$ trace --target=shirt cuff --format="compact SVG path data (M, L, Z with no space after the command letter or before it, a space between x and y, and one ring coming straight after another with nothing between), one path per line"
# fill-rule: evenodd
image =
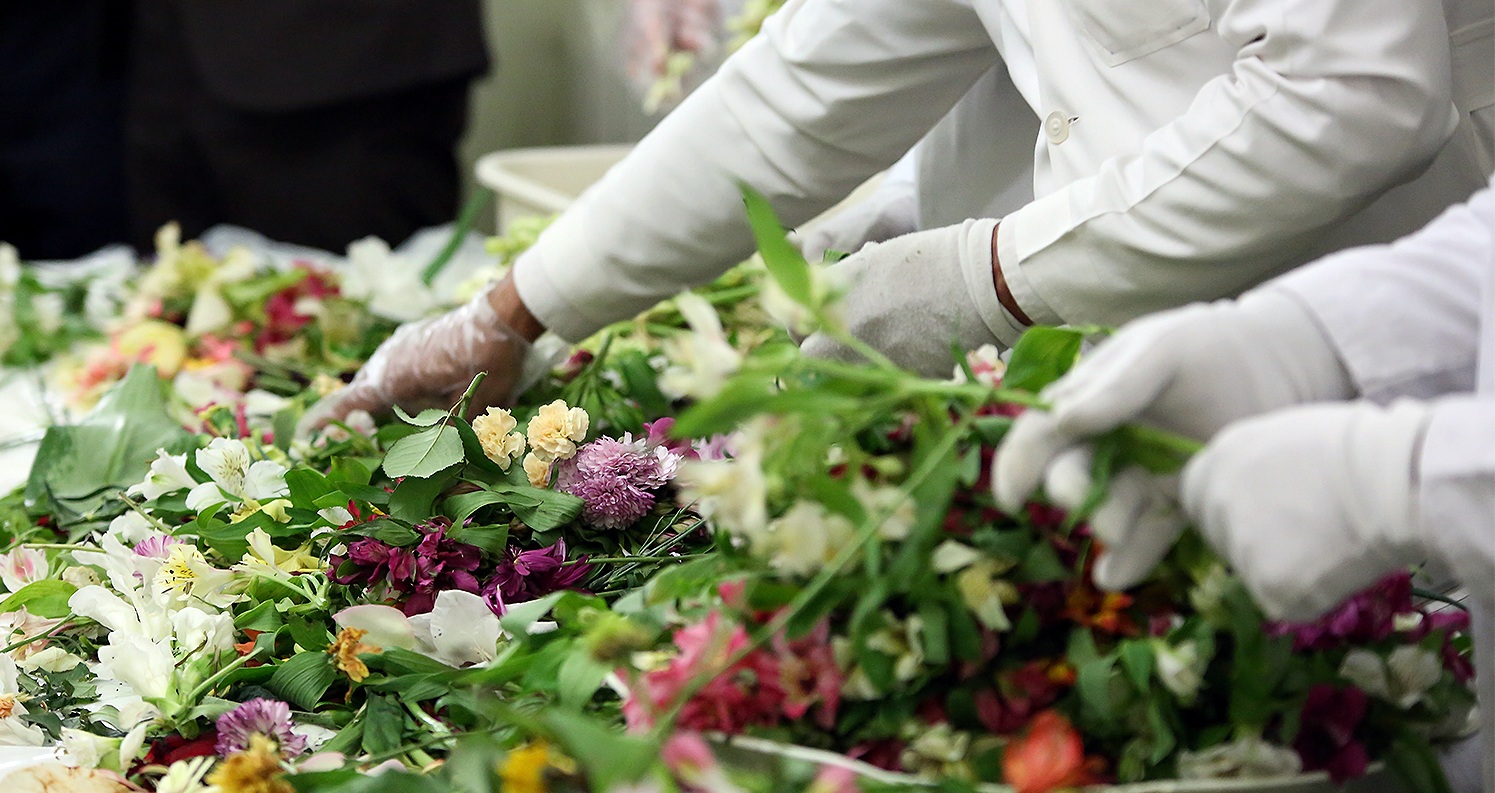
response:
M1012 316L997 296L992 274L991 247L992 234L999 221L995 219L965 220L961 230L960 265L969 296L983 322L995 338L1006 348L1013 347L1026 328Z
M582 250L567 250L577 246L567 242L564 235L553 236L522 254L514 264L513 273L515 287L525 306L547 330L572 343L579 343L608 323L589 316L581 307L570 300L569 293L559 282L564 280L564 274L555 273L556 262L581 261L590 253Z
M1065 321L1039 293L1038 289L1022 266L1026 258L1037 250L1050 244L1058 235L1050 232L1061 228L1067 230L1070 226L1068 212L1055 209L1064 206L1058 202L1041 200L1030 203L1003 219L997 229L997 253L1002 274L1014 301L1035 324L1061 325Z
M1467 587L1495 580L1495 533L1491 527L1491 516L1495 514L1495 396L1464 395L1436 400L1419 455L1418 501L1419 527L1429 548L1437 553Z

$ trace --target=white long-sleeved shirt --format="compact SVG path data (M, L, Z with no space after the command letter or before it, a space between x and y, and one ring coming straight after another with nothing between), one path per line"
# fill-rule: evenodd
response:
M1033 200L1004 217L999 234L1001 266L1020 306L1038 322L1117 322L1161 307L1233 293L1337 246L1393 239L1418 227L1480 184L1465 141L1446 147L1458 117L1450 98L1448 34L1440 5L1405 0L793 0L763 30L552 226L515 267L519 295L544 324L570 340L637 312L684 287L708 281L752 250L735 183L741 179L768 196L787 223L801 223L901 156L983 76L999 69L1029 111L991 120L1032 143Z
M1326 331L1362 395L1380 401L1407 396L1432 400L1433 412L1420 457L1418 501L1424 536L1471 594L1485 762L1484 790L1495 791L1495 182L1489 188L1448 211L1422 231L1393 244L1349 250L1280 278L1266 288L1288 290L1306 303Z

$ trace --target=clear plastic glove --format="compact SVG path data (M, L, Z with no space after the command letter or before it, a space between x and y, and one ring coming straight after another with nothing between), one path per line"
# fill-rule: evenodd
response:
M1393 570L1416 563L1436 548L1424 535L1416 511L1415 467L1431 412L1426 403L1402 401L1387 407L1361 402L1303 406L1239 422L1224 430L1185 468L1182 479L1183 506L1207 539L1232 565L1270 618L1301 621L1314 619Z
M396 405L411 413L430 407L448 408L457 401L479 371L488 373L472 400L471 411L478 412L493 404L506 404L516 393L531 346L525 338L503 321L492 305L486 292L464 305L445 314L400 326L373 354L347 387L321 400L303 418L297 430L301 437L332 420L340 420L353 410L363 410L375 415L386 414Z
M850 285L837 308L848 332L902 366L930 377L948 377L955 363L950 349L953 342L970 351L987 344L1010 348L1024 328L1001 307L992 281L991 240L997 220L985 219L911 234L866 247L833 266L832 280ZM801 349L809 356L858 361L858 354L821 332L806 338Z
M998 451L993 479L994 494L1004 509L1017 510L1042 481L1051 499L1070 510L1079 507L1089 489L1092 452L1088 439L1134 421L1207 441L1229 422L1288 406L1353 397L1353 384L1324 332L1294 297L1264 290L1238 300L1188 306L1150 316L1127 325L1043 393L1053 411L1029 411L1019 418ZM1105 500L1090 517L1090 527L1108 548L1095 565L1095 583L1107 589L1122 589L1141 581L1167 552L1185 524L1177 506L1177 477L1158 477L1134 468L1115 474Z

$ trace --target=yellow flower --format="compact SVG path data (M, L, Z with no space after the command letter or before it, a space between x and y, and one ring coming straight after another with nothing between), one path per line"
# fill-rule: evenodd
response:
M502 782L501 789L506 793L545 793L548 789L545 779L545 772L551 763L548 746L545 741L537 741L513 750L508 753L499 769L499 775Z
M285 780L279 753L272 741L261 734L252 734L249 748L231 755L216 767L206 780L223 793L293 793L294 789Z
M1006 613L1006 606L1016 602L1019 596L1018 590L1012 583L998 577L1012 566L984 557L961 571L955 577L956 586L965 604L985 627L994 631L1006 631L1012 627Z
M358 657L364 653L378 653L381 647L363 644L360 640L368 631L349 627L340 630L334 641L327 649L327 653L334 657L337 668L345 673L352 682L357 683L367 678L369 674L368 666Z
M551 462L532 452L524 458L523 464L529 483L534 487L543 488L548 486L551 472Z
M310 552L310 544L304 544L293 550L288 551L275 546L269 535L261 529L256 528L247 535L249 549L243 557L239 566L248 568L267 567L280 572L293 575L299 573L320 572L324 569L320 560ZM264 511L270 512L268 504Z
M506 472L509 468L512 460L524 452L526 443L523 435L514 431L518 423L509 411L501 408L489 407L485 414L476 418L472 425L486 456L497 464Z
M558 400L542 407L530 421L527 429L528 439L534 454L545 460L566 459L576 454L576 444L584 439L589 427L589 417L585 410L578 408L568 408L564 401Z
M187 340L182 330L175 325L155 320L145 320L123 331L113 340L113 350L122 360L153 365L162 378L172 378L182 368L187 356Z

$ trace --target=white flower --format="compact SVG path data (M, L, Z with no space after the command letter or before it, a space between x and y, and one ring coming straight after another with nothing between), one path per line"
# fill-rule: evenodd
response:
M439 299L436 293L422 282L420 266L393 253L385 242L375 237L369 237L350 244L347 251L347 267L343 274L341 289L342 294L352 299L366 302L370 312L378 316L402 323L420 319L439 306Z
M61 579L77 588L92 585L96 585L100 583L97 573L91 568L86 566L69 566L62 571Z
M227 613L211 614L195 607L186 607L171 615L175 646L178 653L213 655L230 651L233 647L234 627L232 617Z
M159 566L152 581L152 592L163 601L173 606L184 606L191 602L205 603L218 608L226 607L239 599L239 594L231 590L238 582L232 572L219 569L210 564L195 546L183 543L171 546L168 557Z
M946 574L958 571L973 564L982 558L980 553L971 547L953 540L947 539L934 549L930 558L930 566L936 573Z
M61 329L66 309L66 305L62 296L54 293L44 293L33 297L32 305L38 330L46 334L52 334Z
M59 760L65 765L76 768L93 769L103 765L108 766L117 756L121 742L121 738L107 738L86 731L63 727L61 734Z
M19 281L22 270L17 251L13 246L5 243L0 243L0 291L13 291Z
M978 384L993 388L1000 387L1006 368L1006 363L1000 358L1000 350L994 345L986 344L966 353L966 363ZM961 383L968 382L965 369L957 363L954 369L953 381Z
M1208 659L1202 657L1196 642L1188 640L1174 646L1160 639L1152 640L1156 658L1155 672L1160 682L1184 703L1193 702L1203 681L1203 676Z
M150 537L161 533L149 520L137 512L130 510L113 519L108 528L107 533L121 543L132 546ZM194 481L189 487L197 485Z
M196 336L227 328L233 321L232 310L222 293L223 287L252 278L257 272L257 260L254 254L243 248L234 248L218 264L207 271L207 275L198 283L186 324L186 333Z
M1186 751L1181 753L1178 762L1178 777L1188 780L1229 778L1250 779L1262 779L1293 776L1301 772L1301 761L1296 752L1289 748L1273 745L1257 737L1249 737L1198 752Z
M131 688L134 694L144 699L162 699L173 691L173 675L176 664L173 654L172 642L168 639L151 639L141 634L121 632L110 633L108 644L100 648L95 672L101 678L117 681Z
M186 455L169 455L163 450L158 450L156 460L152 462L149 472L143 481L127 489L127 495L139 496L146 500L151 500L166 494L196 487L198 483L189 473L185 467ZM115 521L117 522L128 516L135 515L134 520L145 520L134 513L130 512Z
M292 734L306 738L307 752L315 752L337 735L336 731L312 724L294 724L291 729Z
M69 671L84 661L81 658L53 645L29 654L17 660L18 666L29 672L39 671L52 673Z
M1340 676L1364 690L1370 695L1391 703L1402 709L1408 709L1420 702L1427 691L1436 684L1442 674L1442 666L1437 656L1430 651L1415 645L1404 645L1393 650L1384 660L1375 652L1361 648L1352 649L1344 659L1339 670Z
M794 504L784 515L770 523L768 531L755 546L755 553L769 557L769 564L777 570L790 575L807 576L817 573L836 556L839 551L855 539L855 531L851 523L843 516L831 512L818 502L801 501Z
M45 553L39 550L19 547L7 553L0 554L0 580L10 592L16 592L26 585L48 577L49 566Z
M271 460L254 460L248 447L240 439L214 438L207 448L197 450L195 458L198 465L213 481L196 486L188 495L186 504L189 509L202 510L215 504L233 502L259 502L284 496L289 492L284 478L287 468Z
M912 499L907 494L895 487L870 485L863 479L859 478L852 482L851 492L871 518L885 516L877 529L878 536L883 540L898 541L905 539L916 521L916 513Z
M691 328L692 333L679 335L665 341L664 350L671 363L658 380L661 390L671 397L709 398L719 393L729 376L736 372L743 358L727 340L716 312L705 299L693 293L685 292L676 297L677 306Z
M867 640L867 647L878 651L894 659L894 675L897 680L906 683L918 676L922 669L924 661L922 634L922 619L916 614L901 622L885 612L884 617L885 627L871 634Z
M156 793L218 793L219 787L204 784L203 779L209 772L216 761L217 757L195 757L173 763L167 768L166 772L155 784Z
M498 618L479 595L459 590L447 590L438 594L431 612L411 617L410 621L418 652L453 667L459 667L490 662L495 657L497 643L504 635Z
M754 421L736 434L736 455L732 459L714 460L686 460L681 462L676 481L680 487L682 503L693 504L695 510L714 525L739 537L753 540L765 531L768 523L767 499L767 480L762 469L763 449L761 439L767 428L762 422Z
M26 714L27 710L21 701L23 697L18 684L18 671L15 662L7 655L0 654L0 746L40 746L46 738L40 729L25 722L21 717Z

